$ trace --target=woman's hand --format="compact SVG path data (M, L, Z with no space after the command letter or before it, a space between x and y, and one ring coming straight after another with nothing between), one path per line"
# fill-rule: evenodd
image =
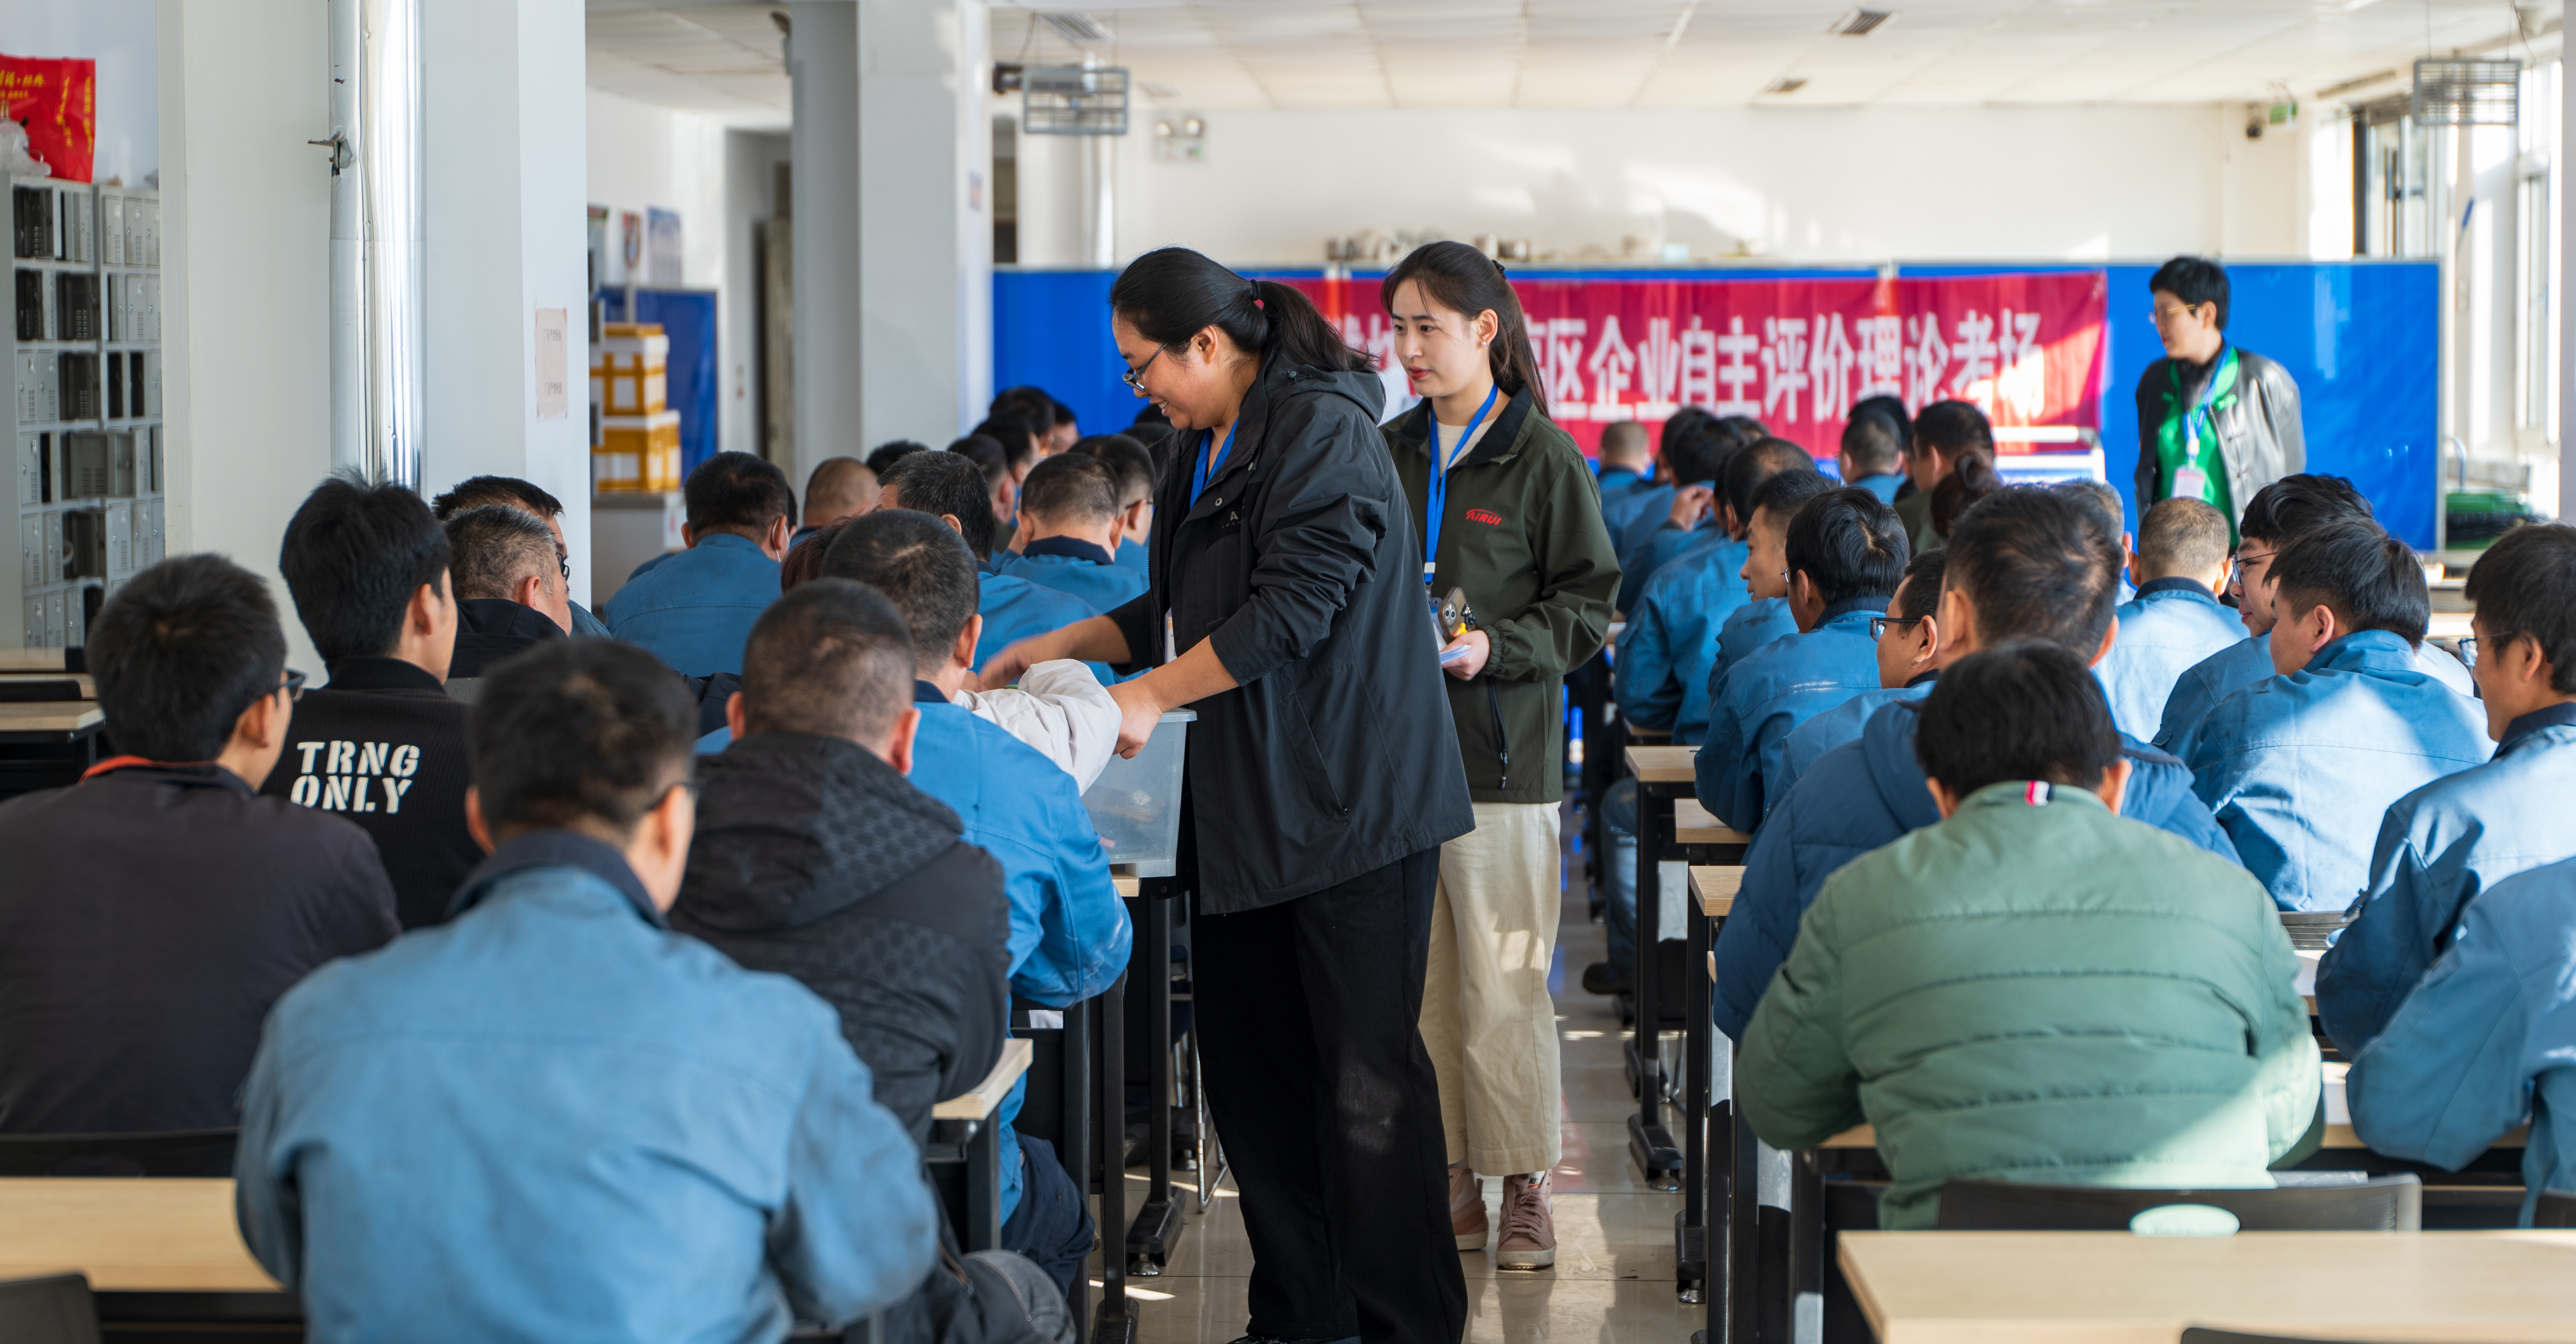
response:
M1491 654L1490 638L1484 630L1469 630L1450 642L1442 651L1442 670L1450 676L1461 681L1470 681L1482 672ZM1466 652L1453 658L1450 651L1462 649Z
M981 684L970 689L983 690L1008 686L1016 682L1027 669L1037 663L1061 657L1049 647L1058 641L1058 632L1020 639L989 658L977 675Z
M1112 699L1118 704L1122 716L1115 751L1122 758L1133 758L1145 745L1155 730L1165 709L1148 683L1151 677L1112 684L1107 689Z

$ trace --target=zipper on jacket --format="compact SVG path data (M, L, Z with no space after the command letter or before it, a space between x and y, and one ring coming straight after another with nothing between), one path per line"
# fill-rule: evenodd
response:
M1499 775L1497 790L1509 790L1509 752L1504 720L1499 707L1499 695L1490 677L1485 679L1493 730L1495 736Z

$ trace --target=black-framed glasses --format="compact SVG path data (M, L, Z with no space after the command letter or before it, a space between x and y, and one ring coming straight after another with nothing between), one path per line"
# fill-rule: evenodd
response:
M2258 555L2245 555L2240 553L2231 563L2229 582L2230 586L2241 587L2249 578L2249 566L2258 568L2276 556L2278 552L2266 552Z
M558 546L558 564L564 581L568 584L571 576L568 555L568 551Z
M1145 373L1164 351L1158 348L1144 363L1121 374L1121 378L1135 396L1142 397L1149 395L1140 382Z
M308 682L308 676L304 672L289 668L284 671L284 676L280 685L272 690L273 695L277 689L286 692L291 704L299 701Z
M1917 626L1928 617L1900 618L1880 616L1871 618L1869 622L1869 634L1873 642L1883 640L1888 630L1892 628Z

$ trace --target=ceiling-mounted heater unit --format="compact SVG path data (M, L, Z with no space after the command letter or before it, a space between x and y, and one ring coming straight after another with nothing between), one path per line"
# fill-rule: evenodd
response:
M1129 72L1125 67L1029 66L1022 70L1023 114L1020 128L1023 134L1117 136L1128 132Z
M2517 60L2486 60L2426 57L2415 62L2411 115L2418 125L2515 126L2519 120L2518 94L2521 65Z

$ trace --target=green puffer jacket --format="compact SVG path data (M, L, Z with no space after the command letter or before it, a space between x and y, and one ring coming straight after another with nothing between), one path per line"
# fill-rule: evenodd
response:
M1597 654L1605 643L1620 573L1591 468L1572 438L1549 420L1526 390L1495 409L1496 422L1450 470L1439 544L1437 589L1462 588L1493 646L1484 671L1471 682L1443 676L1473 801L1553 804L1563 797L1564 676ZM1432 406L1426 401L1380 426L1414 515L1417 538L1429 535L1423 524L1431 461L1427 438ZM1495 739L1498 716L1510 751L1507 775ZM1432 638L1427 606L1424 638Z
M2268 1187L2267 1168L2311 1150L2321 1087L2320 1055L2293 983L2299 964L2264 887L2247 872L2158 829L2116 816L2091 793L2059 787L2034 806L2030 784L1996 783L1970 796L1952 818L1852 860L1827 880L1746 1030L1736 1084L1754 1132L1778 1149L1804 1149L1866 1121L1893 1178L1879 1217L1889 1230L1934 1227L1942 1181L1966 1178L2141 1187Z

